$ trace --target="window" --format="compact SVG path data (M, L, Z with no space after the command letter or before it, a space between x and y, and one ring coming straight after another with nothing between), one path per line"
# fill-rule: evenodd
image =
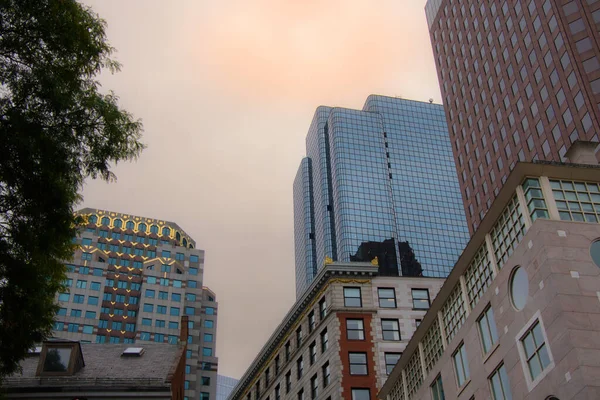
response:
M203 351L202 352L203 356L212 356L212 348L208 347L203 347Z
M193 280L188 280L188 282L187 286L190 288L197 288L197 281Z
M344 305L347 307L362 307L361 294L361 289L356 287L343 287L344 295Z
M317 352L316 347L316 342L314 341L310 344L309 349L310 361L310 365L312 365L315 363L316 359Z
M286 361L289 361L291 350L290 352L291 346L289 340L285 345L285 355Z
M291 371L288 371L285 376L286 389L286 393L289 393L291 389Z
M351 390L352 396L352 400L370 400L370 391L369 389L357 388L352 388Z
M453 355L453 359L456 375L458 387L462 387L469 378L470 375L469 372L467 360L466 351L464 344L465 343L461 343L458 349Z
M329 362L327 362L322 366L323 386L324 387L325 387L329 385L330 381L330 369Z
M94 311L86 311L85 314L85 318L88 319L96 319L96 312Z
M100 290L101 286L101 283L99 282L91 282L90 287L90 289L96 291Z
M493 346L498 340L497 331L494 316L493 309L489 306L483 313L478 322L479 329L481 337L482 345L485 354L489 353Z
M70 315L72 317L81 317L82 313L82 311L77 309L72 309Z
M600 240L597 240L592 243L590 247L590 254L593 261L596 266L600 267ZM599 204L600 202L600 195L597 195L596 199Z
M78 332L79 326L79 324L73 323L69 323L68 326L68 332Z
M319 302L319 309L320 319L322 320L326 317L327 313L327 306L325 297L323 297Z
M429 293L428 289L412 289L413 307L414 309L418 309L425 310L430 308L430 302Z
M191 293L186 293L186 300L189 301L196 301L196 295Z
M82 332L86 334L93 334L93 328L95 328L91 325L83 325L83 327Z
M281 400L281 391L279 383L275 388L275 400Z
M297 378L300 379L302 378L303 372L303 358L301 357L299 357L297 361Z
M191 267L188 269L188 273L191 275L198 275L198 269L193 267Z
M378 288L379 303L379 307L384 308L396 308L396 303L395 288Z
M155 326L158 327L164 327L166 326L166 322L165 320L161 320L157 319L156 321L155 319Z
M73 301L74 303L83 304L85 296L83 295L77 295L77 294L73 296Z
M350 352L349 355L350 371L350 375L368 375L367 362L367 357L366 353Z
M213 328L214 326L214 322L211 320L204 320L204 327L207 328Z
M175 316L179 316L180 314L180 309L177 307L171 307L170 310L170 315ZM165 314L166 312L166 306L165 308Z
M98 305L99 298L95 296L89 296L88 299L88 305Z
M175 302L180 302L181 300L181 294L177 293L172 293L171 296L171 300Z
M321 335L321 348L323 354L327 349L328 347L328 334L326 328L325 330L321 332L320 337Z
M67 308L61 308L57 311L56 315L61 316L66 316L67 314Z
M382 327L383 340L390 340L397 341L401 340L401 337L399 329L399 323L397 319L381 319Z
M310 381L311 393L311 399L317 399L318 395L318 378L316 373L313 377L312 376Z
M300 390L297 394L297 399L300 400L304 400L304 391L305 390L301 389Z
M511 273L510 284L510 295L511 301L514 307L517 311L521 311L525 306L527 301L529 289L529 284L527 274L524 269L520 267L516 267Z
M299 348L301 347L302 343L302 327L300 326L296 331L296 347Z
M208 333L205 333L203 337L205 343L206 342L213 342L213 335Z
M347 319L346 322L347 340L364 340L364 324L363 319Z
M82 260L91 261L92 259L92 254L87 252L83 252L82 255ZM80 272L81 274L81 270L80 268Z
M77 280L76 284L76 288L80 288L84 289L87 288L87 281L85 280Z
M531 380L534 381L551 363L550 356L546 345L544 336L540 322L537 319L534 324L523 336L520 343L525 357Z
M503 364L498 368L496 369L489 379L491 387L494 400L511 400L512 396L510 390L510 386L507 374Z
M308 320L309 332L311 332L314 330L315 326L315 315L314 311L311 311L308 316Z
M143 306L143 311L146 312L153 312L154 305L152 304L145 303Z
M389 376L400 358L402 354L403 353L385 353L386 372Z
M59 301L64 302L68 302L70 297L71 296L67 293L60 293L58 299Z
M443 388L441 375L438 375L435 380L431 386L431 389L433 400L444 400L445 398Z

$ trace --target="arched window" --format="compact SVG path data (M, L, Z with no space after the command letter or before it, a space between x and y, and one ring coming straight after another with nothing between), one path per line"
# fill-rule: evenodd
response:
M163 227L162 231L162 235L165 236L170 236L171 231L170 228L166 227Z
M126 224L126 229L129 230L133 230L135 225L133 221L127 221Z
M176 233L176 239L179 243L181 240L181 236L179 232L177 230Z
M158 233L158 226L156 225L152 225L150 228L150 232L156 234Z
M184 238L182 244L183 242L183 246L186 247L187 247L187 240L188 239Z
M88 219L89 223L91 223L96 224L98 220L98 219L97 215L91 215Z
M110 219L107 217L103 217L101 220L101 224L106 226L110 225Z
M120 219L115 219L114 222L114 227L119 228L123 227L122 226L122 220Z
M144 223L140 223L138 226L138 231L142 232L146 232L147 228L147 225Z

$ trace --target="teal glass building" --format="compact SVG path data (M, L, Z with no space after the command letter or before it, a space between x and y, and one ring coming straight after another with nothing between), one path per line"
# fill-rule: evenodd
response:
M443 106L434 104L375 95L370 95L361 110L322 106L317 108L306 139L307 156L302 160L293 185L296 277L296 294L299 298L310 284L327 257L335 261L371 261L377 256L380 273L386 275L446 277L457 260L469 237Z

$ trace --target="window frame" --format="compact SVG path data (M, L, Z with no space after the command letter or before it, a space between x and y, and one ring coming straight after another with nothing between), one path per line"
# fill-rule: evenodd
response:
M494 370L488 377L488 383L491 395L494 400L507 400L506 392L505 389L501 370L504 368L504 374L506 378L508 389L509 397L507 398L512 398L512 394L510 390L510 381L508 380L508 376L503 360ZM503 398L496 398L495 394L494 387L493 379L496 374L498 374L498 376Z
M445 396L443 388L443 381L441 375L442 374L438 374L430 386L430 390L432 395L432 399L435 400L444 400Z
M515 336L517 343L517 347L522 368L525 376L528 389L530 391L542 380L546 377L548 373L554 369L555 363L548 339L545 327L541 317L541 312L537 311L525 325L523 329ZM525 351L524 341L530 332L534 340L535 349L531 357L528 358ZM529 365L529 361L535 357L538 357L538 360L542 369L536 377L533 377ZM535 336L533 332L538 325L540 326L541 334L543 341L538 347L535 341ZM539 352L542 347L546 347L545 348L549 362L544 368L540 357Z
M393 369L401 357L402 356L402 352L384 352L384 358L386 370L386 374L389 376L391 373ZM390 355L398 356L398 360L393 365L389 364L388 361L387 356ZM391 365L391 369L388 370L388 367Z
M363 341L365 340L364 319L362 318L347 318L346 321L346 339L352 341ZM359 322L360 328L358 329L350 329L350 328L348 324L350 321L357 322ZM358 332L358 338L354 338L350 337L350 332Z
M470 382L470 372L468 364L468 358L466 352L466 347L464 343L465 342L461 342L456 349L452 354L452 362L455 375L455 379L457 386L459 389L463 387ZM461 383L458 367L457 361L457 356L460 356L461 366L464 379Z
M344 307L353 308L362 308L362 292L361 287L354 286L352 287L343 287ZM347 290L358 290L358 297L352 297L347 296L346 293ZM349 299L356 299L358 298L359 304L360 305L349 305L348 302Z
M378 302L379 308L393 309L397 308L397 301L395 289L394 287L383 287L379 288L378 286L377 290L378 298ZM393 296L391 297L382 297L381 292L382 290L385 291L391 290ZM389 301L393 300L393 306L390 306L382 305L382 300L387 301Z
M382 339L385 341L400 341L402 340L402 336L400 331L400 327L399 320L396 318L381 318L382 335ZM397 331L395 330L384 329L384 321L387 322L395 322L397 327ZM385 336L385 332L397 332L398 334L398 339L386 339Z
M425 288L411 288L411 296L412 300L413 310L429 310L431 306L431 298L430 296L429 289ZM416 307L415 302L415 300L419 300L422 301L427 300L428 307L427 305L426 309L425 307ZM427 297L426 299L422 298L415 298L415 292L425 292L427 293Z
M350 376L368 376L369 374L368 361L368 357L367 352L358 352L350 351L349 353L348 351L349 373ZM364 363L360 363L352 362L352 356L359 356L364 357ZM364 367L364 373L360 372L353 372L353 366L358 367Z
M494 310L489 303L477 320L478 331L479 333L482 352L484 356L488 356L494 351L498 344L499 339L495 319ZM481 322L485 320L486 325L485 329L489 335L490 343L489 348L486 348L484 334L484 328ZM491 310L491 320L489 314ZM492 322L493 326L489 323Z

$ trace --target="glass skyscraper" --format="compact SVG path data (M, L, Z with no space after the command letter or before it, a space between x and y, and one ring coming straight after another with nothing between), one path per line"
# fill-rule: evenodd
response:
M294 184L294 210L296 265L296 295L300 297L328 256L334 261L373 261L377 256L380 274L392 275L446 277L468 240L468 232L443 107L439 105L383 96L371 95L367 100L362 110L326 107L319 107L316 111L306 139L307 155L301 162Z

